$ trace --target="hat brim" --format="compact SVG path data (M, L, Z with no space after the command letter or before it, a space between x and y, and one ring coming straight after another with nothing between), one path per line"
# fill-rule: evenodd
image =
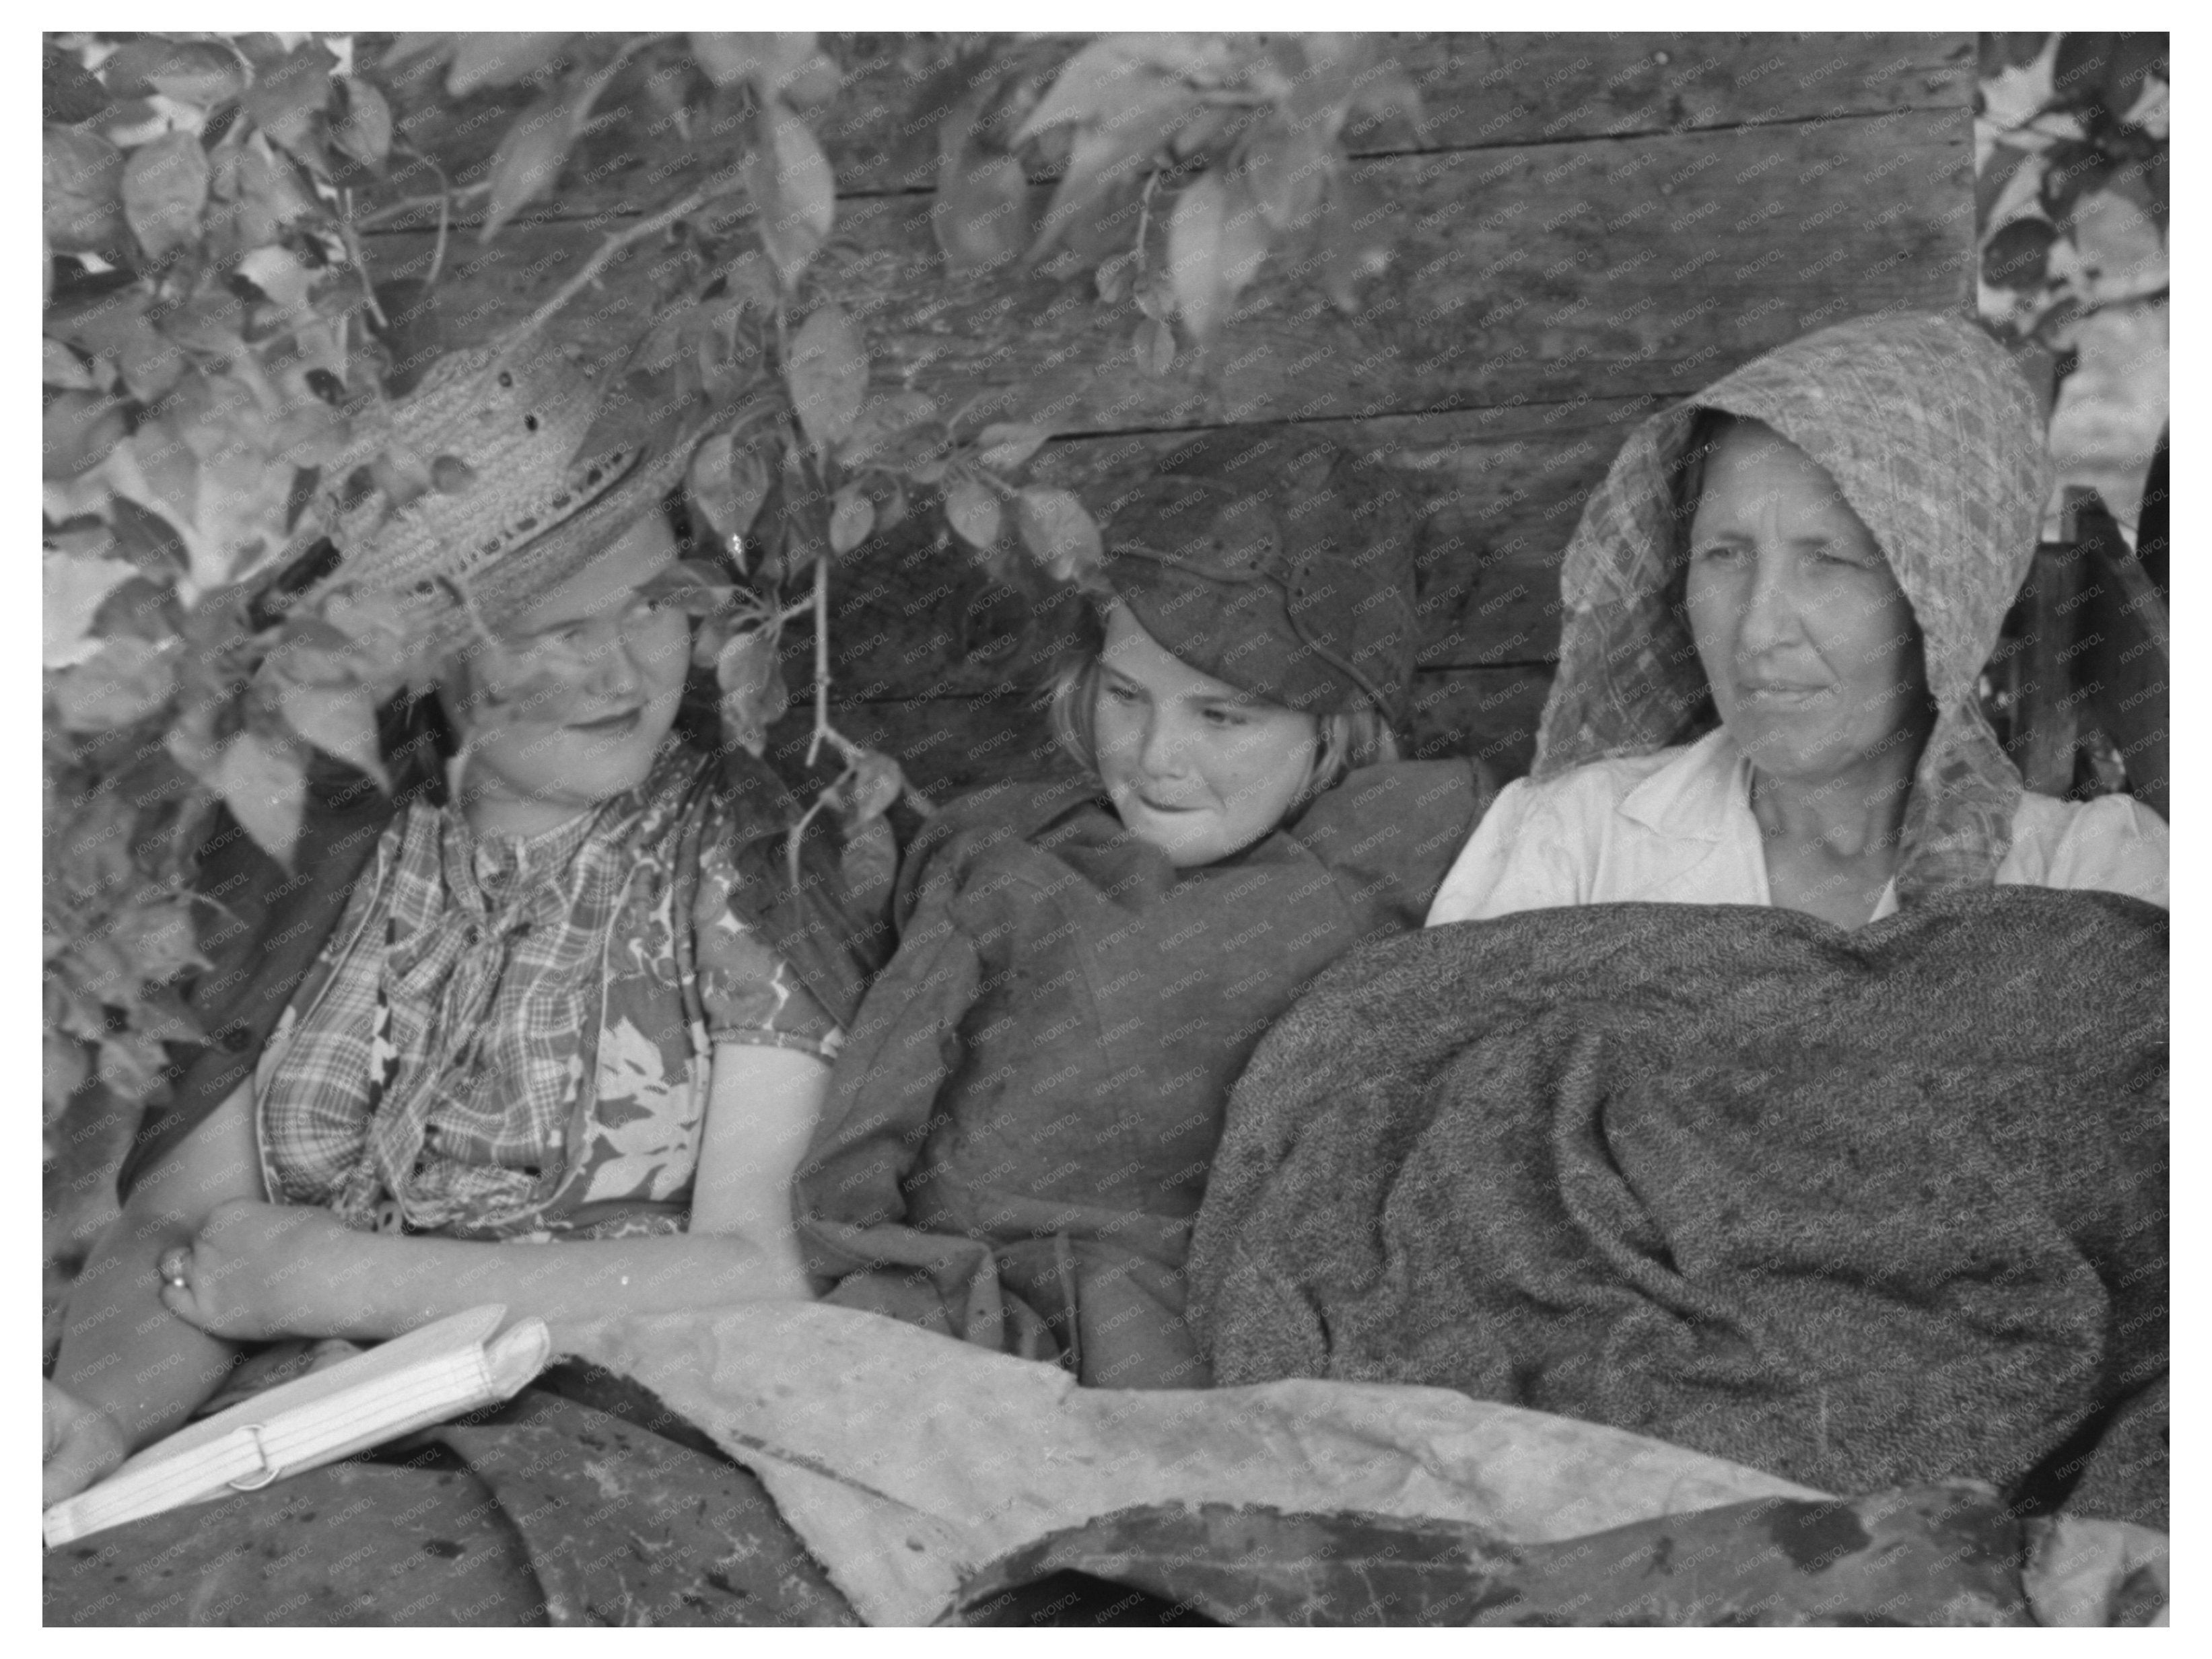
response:
M505 556L469 581L469 607L442 592L426 626L427 643L434 655L446 656L478 632L477 617L495 631L504 628L545 592L574 577L655 505L683 477L696 443L711 428L711 419L695 418L578 512Z

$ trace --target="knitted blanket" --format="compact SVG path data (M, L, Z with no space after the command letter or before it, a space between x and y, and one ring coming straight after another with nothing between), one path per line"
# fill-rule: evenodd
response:
M1223 1385L1301 1376L1424 1383L1638 1431L1838 1492L1966 1475L2077 1512L2166 1525L2167 916L2131 898L2009 887L1950 894L1851 933L1790 910L1632 903L1542 911L1431 930L1360 950L1320 977L1261 1044L1234 1093L1190 1261L1191 1316Z

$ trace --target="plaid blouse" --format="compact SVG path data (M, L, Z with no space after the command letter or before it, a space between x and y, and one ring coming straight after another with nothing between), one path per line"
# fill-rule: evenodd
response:
M615 1230L672 1231L688 1206L714 1046L735 1042L796 1048L829 1060L841 1039L836 1024L782 959L734 913L728 817L718 811L696 757L678 750L636 789L539 836L516 839L475 833L458 814L417 802L392 823L322 957L280 1021L257 1073L257 1114L269 1190L281 1201L325 1206L355 1225L506 1237Z

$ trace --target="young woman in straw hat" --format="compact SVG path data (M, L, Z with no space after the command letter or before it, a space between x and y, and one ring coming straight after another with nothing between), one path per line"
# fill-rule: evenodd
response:
M940 812L910 853L895 898L900 949L865 1001L835 1072L823 1132L799 1174L799 1212L817 1282L831 1301L882 1312L1029 1357L1058 1358L1087 1383L1198 1387L1206 1380L1182 1326L1182 1266L1231 1084L1262 1033L1310 978L1366 936L1415 927L1475 815L1480 791L1469 762L1399 763L1391 726L1403 714L1415 643L1409 530L1374 468L1304 434L1200 440L1108 509L1101 640L1059 679L1052 709L1079 776L987 789Z
M236 832L210 847L204 884L260 926L211 931L197 1005L214 1037L143 1133L121 1177L125 1206L79 1280L47 1401L46 1501L97 1480L128 1450L179 1425L231 1376L244 1344L279 1338L378 1340L487 1302L554 1319L682 1309L806 1290L790 1231L789 1182L866 972L866 931L813 852L799 884L785 873L785 831L796 811L770 774L743 754L705 755L672 736L691 656L688 617L667 598L678 546L659 507L690 443L573 458L599 401L558 356L507 364L478 351L447 358L395 412L393 434L466 488L428 492L383 521L363 507L337 514L336 582L410 606L447 663L437 693L459 749L393 806L356 775L313 781L317 801L289 881Z

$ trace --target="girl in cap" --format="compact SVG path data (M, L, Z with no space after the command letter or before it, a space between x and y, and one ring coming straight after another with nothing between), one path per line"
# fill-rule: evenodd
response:
M1364 938L1414 927L1479 804L1470 762L1398 763L1392 726L1402 714L1414 647L1409 537L1389 496L1332 446L1288 437L1201 441L1110 507L1099 642L1056 682L1053 723L1080 777L989 787L946 809L917 842L898 883L899 950L864 1002L835 1072L822 1133L799 1172L799 1206L812 1268L827 1296L1029 1357L1058 1358L1088 1384L1196 1387L1206 1380L1182 1324L1183 1259L1231 1083L1261 1034L1310 977Z
M1431 926L1549 906L1627 900L1784 905L1852 928L1938 893L1995 883L2104 889L2166 903L2167 833L2156 813L2122 796L2073 805L2028 793L1981 714L1976 684L2033 557L2051 478L2033 395L2001 349L1977 329L1947 316L1905 315L1860 319L1822 331L1760 357L1633 434L1588 507L1565 560L1562 660L1545 713L1532 777L1507 787L1449 873L1428 919Z
M444 1314L489 1302L551 1318L678 1309L806 1290L790 1231L789 1184L865 970L863 928L821 869L795 888L783 871L784 830L796 812L769 773L740 753L710 757L672 738L690 659L690 624L670 598L677 544L658 507L690 446L571 459L597 403L557 358L495 371L480 352L446 360L395 419L466 464L477 483L463 495L428 494L386 523L340 519L338 579L418 606L434 641L465 640L470 621L437 578L463 576L482 638L457 659L439 693L461 741L447 800L421 792L398 809L356 775L319 795L289 883L241 836L212 854L204 884L240 908L275 890L259 927L212 949L198 1006L216 1039L180 1079L122 1172L125 1206L79 1280L49 1398L46 1500L69 1494L210 1398L251 1340L389 1338Z

